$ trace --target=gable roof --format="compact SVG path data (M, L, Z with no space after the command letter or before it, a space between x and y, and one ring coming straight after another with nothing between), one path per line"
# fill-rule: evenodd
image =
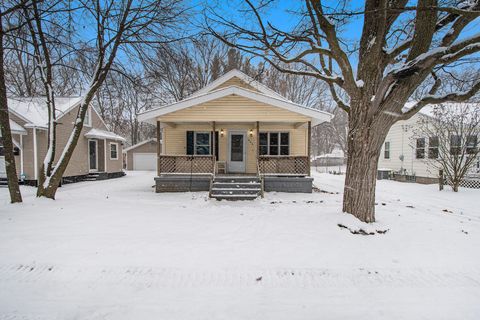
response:
M158 141L154 138L151 138L138 143L127 148L123 149L123 151L124 153L134 149L147 143L151 142L155 142ZM162 143L162 140L160 140L160 143Z
M470 102L444 102L446 103L434 104L430 104L423 107L418 111L417 115L423 115L434 119L438 107L444 107L448 109L463 108L462 111L472 112L480 107L480 103ZM412 108L418 101L410 101L406 103L402 109L402 112L406 112Z
M312 118L312 125L317 125L321 123L330 121L333 117L333 115L327 112L316 109L308 108L284 99L258 92L238 87L239 86L231 86L198 95L195 95L181 101L149 110L142 113L138 114L138 120L144 122L154 124L157 117L183 109L230 95L237 95L263 103L288 110Z
M11 112L26 122L25 127L34 127L46 129L48 126L48 113L46 103L46 97L40 97L12 97L8 98L8 107L10 112ZM55 97L55 103L57 119L60 119L66 114L72 110L80 104L83 98L83 97L76 96L74 97ZM101 116L94 107L90 107L99 117L104 125L108 128Z
M237 69L233 69L220 77L213 81L203 88L193 93L190 97L201 95L208 92L213 91L222 84L236 77L250 86L254 88L260 92L268 95L286 100L285 98L273 90L242 72Z

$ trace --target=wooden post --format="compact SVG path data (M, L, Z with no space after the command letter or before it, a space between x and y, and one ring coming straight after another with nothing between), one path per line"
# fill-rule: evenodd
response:
M160 176L161 172L161 164L160 160L161 152L161 130L160 121L157 121L156 135L157 141L157 176Z
M308 175L309 177L311 174L311 136L311 121L308 121L308 131L307 136L308 134L307 140L308 144L307 149L308 147L307 153L307 157L308 157L307 161L307 165Z
M442 169L440 169L439 172L439 189L441 192L444 188L444 174Z
M212 135L212 147L213 165L213 171L215 171L216 155L216 123L214 120L212 123L213 132ZM213 172L214 174L216 173L214 172Z
M260 174L259 169L259 138L260 130L259 121L256 121L256 146L257 164L257 174Z

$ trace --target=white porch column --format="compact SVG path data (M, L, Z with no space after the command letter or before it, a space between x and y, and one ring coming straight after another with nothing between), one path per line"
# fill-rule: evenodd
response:
M37 180L38 180L38 168L37 149L37 136L36 129L37 128L33 127L33 146L34 170L34 179Z
M107 142L105 138L104 141L104 171L107 172L108 172L107 167ZM118 154L118 149L117 152Z
M24 156L23 139L23 135L20 135L20 152L21 150L20 159L20 173L21 175L24 174Z

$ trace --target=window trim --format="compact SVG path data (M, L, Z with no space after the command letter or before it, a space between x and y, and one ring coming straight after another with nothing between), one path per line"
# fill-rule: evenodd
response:
M449 151L450 155L454 156L458 156L461 155L462 151L462 136L457 134L454 134L450 135L450 142L449 140L450 145L450 149ZM457 139L458 145L452 143L452 139L455 137L456 141Z
M416 141L415 148L415 159L425 159L426 142L426 138L422 137L420 138L418 138L414 141ZM418 147L418 142L419 140L423 140L423 147ZM423 150L423 157L419 157L418 154L418 152L419 150Z
M109 159L112 160L118 160L119 158L118 153L119 155L119 151L118 144L117 142L109 142ZM115 145L116 147L116 158L112 158L112 145Z
M391 159L391 142L389 141L385 141L384 146L384 159L389 160ZM388 145L388 150L387 147L387 143ZM387 154L388 152L388 156L387 158Z
M87 115L88 117L88 122L86 121L84 121L84 126L88 127L92 127L92 112L90 107L88 107L86 115L86 119L83 120L87 120Z
M211 132L207 131L193 131L193 137L194 135L193 144L193 155L210 155L212 150L212 141ZM197 134L207 134L209 138L208 147L209 149L207 154L198 154L197 151ZM199 146L208 146L203 144Z
M428 153L427 158L432 160L439 159L439 144L440 144L438 136L432 136L428 138ZM437 145L434 147L431 146L431 140L434 138L438 139L437 140ZM431 156L431 152L432 150L436 150L436 157L433 157Z
M259 132L258 150L257 151L259 156L290 156L291 154L291 145L292 147L291 140L291 132L287 130L279 131L274 130L272 131L266 131L264 130ZM274 133L278 134L278 153L275 155L270 154L270 135ZM281 155L281 147L283 146L287 146L287 145L283 144L281 144L281 135L282 133L286 133L288 134L288 153L287 155ZM260 154L260 150L261 146L266 146L260 144L260 134L262 133L266 133L267 135L267 154Z

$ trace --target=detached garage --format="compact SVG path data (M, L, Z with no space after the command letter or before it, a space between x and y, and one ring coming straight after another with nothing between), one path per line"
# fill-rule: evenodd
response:
M156 139L150 139L144 141L125 149L124 150L125 166L127 170L156 171L157 150L157 146Z

